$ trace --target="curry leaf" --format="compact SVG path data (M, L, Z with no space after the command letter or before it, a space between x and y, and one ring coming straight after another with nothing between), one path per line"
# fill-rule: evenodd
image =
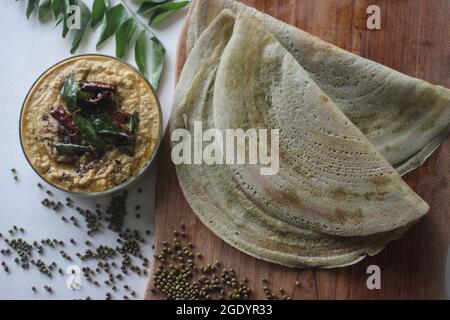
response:
M122 24L117 31L116 36L116 56L119 58L124 58L127 52L128 47L130 42L134 35L137 28L137 24L134 18L132 17L122 23Z
M150 17L149 24L150 26L154 26L161 22L167 18L171 16L179 10L171 10L163 12L157 10L151 18Z
M148 15L153 13L162 2L145 2L141 4L137 12L140 14L144 15Z
M50 4L52 14L54 19L54 20L58 20L59 15L62 13L63 13L63 4L64 0L51 0L51 6Z
M38 11L38 19L41 21L45 21L49 15L51 11L51 0L42 0L41 2L40 0Z
M53 29L62 23L62 35L64 39L72 29L68 23L74 16L74 10L70 7L77 4L80 14L81 28L73 30L72 35L71 53L76 52L89 26L94 27L101 21L101 33L97 43L97 49L114 34L116 39L116 57L125 58L129 46L137 30L141 31L135 45L135 58L137 66L142 73L146 73L147 69L147 34L152 34L152 70L150 82L157 88L164 66L166 53L164 47L154 35L148 26L140 22L137 14L130 9L125 0L121 0L117 5L110 7L110 0L92 0L92 13L86 6L83 0L27 0L26 15L28 20L35 9L39 7L38 18L43 22L51 12L54 20ZM178 10L188 5L191 1L163 0L134 0L140 7L138 13L151 15L149 23L153 25L159 23ZM83 98L79 92L78 100ZM133 17L128 19L128 12Z
M53 26L53 29L57 27L63 20L63 17L58 17Z
M34 10L37 3L37 0L28 0L26 11L26 15L27 19L29 19Z
M163 70L165 65L165 61L166 51L162 43L155 37L151 37L152 47L152 70L151 75L150 82L155 89L158 88L161 76Z
M66 105L70 113L76 111L77 105L77 101L79 93L79 88L76 80L74 74L71 74L65 78L64 81L61 91L61 94L62 98Z
M149 21L149 25L153 26L159 23L175 13L176 12L187 6L190 2L191 1L180 1L178 2L174 2L164 3L154 7L151 13L153 13Z
M94 114L90 116L89 120L95 129L97 133L101 134L116 135L123 135L123 134L119 129L113 122L111 119L104 115L100 114Z
M130 124L130 129L131 135L136 135L138 131L140 119L139 118L139 114L136 110L132 115L131 117Z
M135 47L135 60L138 67L141 72L141 73L145 74L147 69L146 57L147 49L147 39L146 32L145 30L140 32L140 34L136 42Z
M95 149L102 152L106 151L107 145L103 139L98 135L93 125L85 118L79 115L75 114L73 117L75 123L79 129L85 141Z
M106 4L105 0L95 0L92 7L92 14L91 27L94 27L102 20L107 9L107 2Z
M81 0L77 0L76 3L79 6L80 10L80 29L74 29L72 35L72 41L71 54L74 54L77 50L79 46L91 19L91 13L88 7Z
M67 35L69 31L68 24L68 11L71 4L72 6L73 2L70 0L64 0L63 7L63 27L62 36L64 39Z
M70 144L55 144L54 146L56 150L59 155L74 156L80 156L91 150L91 148L87 146L82 145Z
M156 4L167 2L174 1L172 0L135 0L133 1L139 4L149 3Z
M97 43L97 49L110 37L115 34L118 29L127 16L125 8L121 3L115 6L107 9L102 23L102 31L99 39Z
M136 110L132 115L130 121L130 132L129 143L126 145L118 147L120 151L132 157L135 155L136 144L137 140L137 135L140 121L139 114Z
M137 12L142 15L147 15L151 14L156 10L156 6L158 6L158 4L149 4L143 3L139 8Z
M165 1L167 2L154 3L156 2L144 3L139 7L138 12L139 14L146 15L156 15L156 12L158 12L158 15L165 12L175 10L175 11L179 10L183 8L191 2L189 1L181 1L173 2L171 1L169 2Z

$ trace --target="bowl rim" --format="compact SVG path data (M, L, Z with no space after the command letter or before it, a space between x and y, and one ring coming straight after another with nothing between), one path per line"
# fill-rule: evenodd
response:
M163 114L159 98L154 88L146 77L135 67L126 61L110 55L94 53L96 54L79 54L66 58L55 63L42 72L33 83L27 93L24 99L20 110L19 127L19 137L21 148L26 160L35 173L44 181L54 188L75 196L86 197L94 197L110 195L126 189L143 176L152 165L154 163L162 142L163 132ZM159 115L158 119L159 127L157 142L149 158L139 171L135 174L129 177L124 181L118 185L106 190L97 192L84 192L68 190L55 184L44 177L32 164L25 150L22 133L22 126L25 107L30 95L37 84L48 72L57 67L72 60L91 57L97 57L111 59L124 64L130 68L140 76L146 83L149 87L155 99Z

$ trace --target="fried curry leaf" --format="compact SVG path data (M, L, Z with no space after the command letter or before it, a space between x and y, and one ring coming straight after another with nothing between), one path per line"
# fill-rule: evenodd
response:
M145 74L147 69L146 52L147 54L147 39L146 32L144 29L140 34L136 42L135 47L135 60L138 67L141 72Z
M68 111L72 113L76 111L77 107L77 102L79 95L79 89L78 84L75 78L74 74L71 74L65 78L64 81L61 91L61 95L63 100L65 103L68 109Z
M138 132L139 126L140 121L139 114L136 110L132 115L130 121L130 132L132 136L136 136L137 132Z
M41 0L39 4L38 13L38 19L41 21L45 21L49 15L51 11L51 0Z
M155 37L151 37L152 49L152 70L150 80L150 82L155 89L155 90L158 88L161 77L161 75L165 65L165 61L166 51L162 43Z
M26 11L26 15L27 19L29 19L34 10L37 3L37 0L28 0Z
M76 3L78 6L80 10L80 29L74 29L72 32L72 46L70 52L72 54L74 54L77 50L85 33L86 29L88 26L91 20L91 13L89 9L84 3L83 1L79 0L77 0Z
M107 9L102 23L102 29L101 34L96 45L97 49L109 38L114 35L122 23L127 17L126 11L122 3Z
M75 114L73 118L81 133L85 141L90 145L96 150L104 153L107 149L107 145L103 139L98 135L94 127L89 120L79 115Z
M99 22L101 22L107 9L107 4L105 0L96 0L93 2L92 9L92 14L91 27L95 27Z
M80 156L91 150L91 148L87 146L82 145L70 144L55 144L54 146L56 150L59 155L72 156Z
M94 114L89 117L89 120L95 129L97 133L102 134L111 135L126 136L113 122L110 118L104 115L100 114Z
M134 18L132 17L122 23L117 31L116 36L116 56L119 58L125 58L129 44L135 33L137 28L137 24Z
M137 136L140 121L139 114L136 110L132 115L130 121L130 131L129 144L122 146L119 147L119 151L132 157L135 155Z

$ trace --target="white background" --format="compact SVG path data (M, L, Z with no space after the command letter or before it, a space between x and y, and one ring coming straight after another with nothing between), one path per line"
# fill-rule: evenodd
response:
M57 214L41 205L40 201L46 196L45 190L50 188L46 185L44 191L35 186L40 180L27 163L22 153L19 140L19 119L22 102L30 87L40 74L50 66L63 59L69 57L70 40L61 38L61 25L54 29L50 18L45 24L38 21L36 13L27 21L25 14L26 1L3 0L0 12L0 200L0 232L5 236L13 225L25 228L26 232L22 237L29 241L45 238L63 240L67 243L64 250L75 258L73 264L84 265L75 257L75 253L87 249L83 243L88 238L83 227L78 229L62 221L59 216L64 215L68 218L74 214L84 227L83 218L74 211L66 208ZM5 257L0 254L0 261L6 261L11 271L8 276L0 265L0 299L80 299L89 296L95 299L103 299L106 292L112 291L105 285L97 288L82 280L82 290L68 290L65 285L68 275L60 276L56 274L52 280L41 274L33 267L26 271L16 266L11 257ZM158 94L162 105L165 122L167 122L173 95L176 44L186 11L185 9L157 27L155 32L167 49L167 65ZM130 190L128 218L125 223L132 228L154 232L153 214L154 210L154 187L155 173L153 168L139 185ZM126 283L137 292L137 298L142 298L147 284L147 278L133 275L128 277L118 285L119 291L113 294L114 299L121 299L126 292L122 287ZM95 45L99 32L98 27L94 34L88 31L78 53L96 53ZM43 260L49 262L56 261L64 270L71 264L62 259L57 250L46 250ZM92 240L94 245L104 244L115 246L116 236L113 232L104 232ZM76 199L83 208L94 208L98 201L105 207L109 199L101 199L97 201ZM152 251L153 235L145 237L147 242L143 247L146 256L151 259ZM114 40L112 37L99 53L114 55ZM64 202L66 195L53 189L53 198ZM137 203L142 206L140 219L136 219L134 207ZM17 168L19 181L14 181L10 168ZM47 284L53 286L54 294L49 294L42 287ZM73 246L68 243L70 238L76 239L79 245ZM133 50L130 50L128 61L134 64ZM6 243L0 239L0 249L7 247ZM38 293L32 293L31 286L36 286ZM139 186L145 191L141 194L136 193ZM137 8L130 0L130 7ZM100 284L105 279L98 277ZM85 0L91 6L92 0Z

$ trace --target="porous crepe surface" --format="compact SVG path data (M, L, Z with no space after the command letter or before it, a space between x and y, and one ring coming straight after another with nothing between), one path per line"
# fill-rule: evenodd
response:
M225 8L237 13L241 11L249 12L259 19L265 28L276 37L281 44L285 47L322 90L366 136L378 150L397 170L400 174L404 174L420 166L427 159L446 137L450 127L450 90L408 76L382 65L339 48L305 32L245 5L233 0L196 0L187 35L187 47L189 52L202 32L217 15Z
M284 127L281 145L282 170L277 176L269 178L261 177L257 166L199 165L177 165L177 173L183 192L197 216L216 234L231 245L255 257L293 267L331 267L347 265L361 260L364 256L378 253L388 242L401 236L409 224L427 212L428 206L404 184L398 175L342 113L329 100L326 104L319 98L325 96L287 51L249 15L239 15L238 23L234 26L234 14L225 10L199 39L197 44L188 58L178 83L171 122L171 129L184 128L193 131L194 121L202 120L205 128L228 128L232 125L241 125L239 112L245 112L251 117L250 109L238 110L237 105L226 103L238 99L248 99L240 96L243 90L241 81L250 81L245 84L247 91L255 89L251 70L245 70L251 79L236 77L236 88L227 84L229 63L240 63L234 68L256 67L261 61L248 61L252 54L240 54L239 42L246 43L252 48L259 48L256 59L271 59L274 63L264 64L260 74L268 75L263 91L270 88L272 104L263 103L260 110L265 116L264 125L277 125L289 112L296 111L300 113L305 104L295 100L301 97L316 104L319 110L317 117L330 113L329 126L334 131L331 136L316 126L306 127L300 131L319 130L318 134L328 143L330 138L338 146L356 146L361 154L346 158L348 167L340 165L334 155L325 154L321 161L330 161L338 166L332 171L359 170L365 165L364 171L372 169L374 176L365 176L365 179L377 179L382 176L390 181L387 188L376 183L371 187L361 178L357 178L360 188L377 189L370 202L358 196L352 201L354 208L367 208L367 212L357 210L356 216L349 211L341 211L331 206L345 199L327 199L323 187L327 184L317 180L313 188L315 195L308 193L309 183L314 180L303 174L317 169L309 164L304 157L298 160L295 155L286 155L287 137L300 134L296 130L310 120L305 118L295 125ZM285 84L283 78L292 76L291 68L303 77L292 85L298 86L295 93L284 95L278 90ZM298 110L285 109L280 115L274 115L272 105L284 105L285 99L293 99ZM304 143L305 150L310 150L310 156L318 153L305 136L299 135L294 143ZM315 172L325 181L342 185L330 178L332 173L325 170ZM371 205L365 206L365 202L384 203L381 210ZM235 60L235 54L241 55L241 62ZM220 95L226 95L228 99L221 102ZM252 105L257 101L251 101L244 106ZM343 132L350 140L342 139ZM310 93L300 93L307 88ZM344 237L336 234L358 236ZM366 219L376 223L367 224ZM362 161L350 160L356 157Z

